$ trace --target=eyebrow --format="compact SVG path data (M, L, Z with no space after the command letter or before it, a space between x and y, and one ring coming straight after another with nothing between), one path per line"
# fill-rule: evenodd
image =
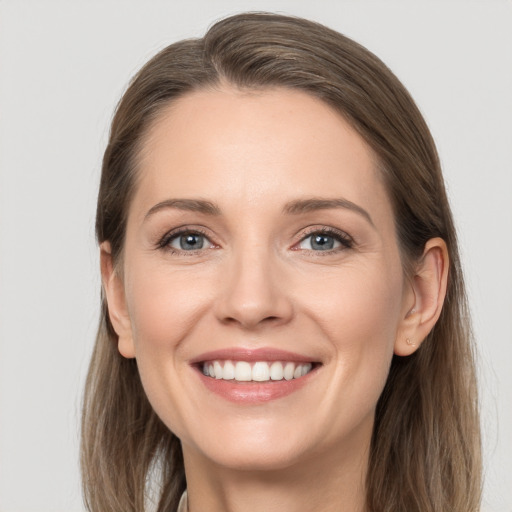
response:
M344 198L336 198L330 199L313 198L309 199L295 200L286 204L283 209L283 212L289 214L297 215L313 211L327 209L337 209L341 208L350 210L361 215L374 227L375 227L374 223L369 213L364 209L358 205Z
M154 205L145 215L145 219L164 209L171 208L202 213L208 215L220 215L220 208L213 203L209 201L198 199L168 199Z
M364 209L358 205L346 199L342 198L325 199L323 198L311 198L289 201L283 208L283 214L298 215L314 211L328 209L348 209L363 216L371 225L375 227L372 219L369 213ZM187 211L191 211L213 216L217 216L221 214L221 210L217 205L210 201L198 199L168 199L154 205L145 215L145 219L164 209L171 208Z

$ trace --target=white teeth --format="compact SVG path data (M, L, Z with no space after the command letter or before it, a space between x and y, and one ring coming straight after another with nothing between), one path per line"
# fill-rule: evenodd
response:
M275 362L271 365L270 370L270 378L273 380L282 380L284 375L283 365L279 362Z
M266 381L270 380L270 369L268 364L264 362L256 362L252 369L252 380L257 381Z
M310 363L306 363L302 368L302 376L303 376L310 372L312 368L312 364Z
M287 380L292 380L294 376L294 371L295 367L294 363L289 362L285 364L284 371L284 378Z
M218 379L222 379L223 377L223 369L221 365L218 361L215 361L214 364L214 368L215 378Z
M224 363L223 374L223 379L226 380L231 380L235 378L235 367L231 361L227 361Z
M238 362L216 360L204 363L202 370L204 375L220 380L234 380L242 382L247 382L252 381L261 382L297 379L309 373L312 369L312 364L308 363L300 364L292 362L283 363L278 361L270 362L259 361L252 364L245 361L236 361Z
M235 364L235 380L240 381L251 381L252 377L251 365L247 362L240 361Z

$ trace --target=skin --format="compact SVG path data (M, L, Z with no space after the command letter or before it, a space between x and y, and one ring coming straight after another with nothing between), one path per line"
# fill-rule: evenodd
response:
M146 395L160 418L182 441L191 511L364 511L364 484L376 404L386 380L393 353L406 356L416 350L439 316L446 288L448 257L443 240L431 239L413 277L405 278L397 242L392 209L371 149L340 115L320 101L302 92L279 89L245 92L227 86L214 90L195 92L172 103L148 132L139 163L139 181L129 212L122 268L115 272L108 241L101 246L102 273L111 319L119 338L119 352L125 357L136 357ZM285 397L261 404L235 404L207 391L189 361L207 351L232 347L256 348L265 346L301 353L322 364L304 387ZM295 213L282 213L289 202L308 199L342 199L358 206L316 209ZM205 233L203 249L191 251L180 249L179 238L161 240L179 226ZM172 207L151 208L171 198L205 200L217 205L218 215ZM322 251L311 246L311 232L335 229L351 242L336 242L332 250Z

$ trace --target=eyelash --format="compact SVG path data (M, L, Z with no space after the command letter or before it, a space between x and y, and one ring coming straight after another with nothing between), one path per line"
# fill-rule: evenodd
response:
M299 241L294 246L298 245L314 235L325 235L333 238L341 244L341 246L333 249L323 251L303 249L309 253L313 253L316 256L325 256L345 250L353 248L354 242L352 238L346 233L331 227L317 227L311 228L304 233ZM157 248L178 255L195 255L204 250L203 248L195 250L184 251L176 249L170 246L171 242L178 237L185 234L203 236L211 245L215 245L209 238L205 231L197 228L192 228L184 227L167 233L157 242Z
M172 254L181 255L185 253L188 255L194 255L200 252L205 249L200 249L187 251L175 249L169 245L175 239L182 235L186 234L193 235L198 235L202 236L209 241L209 238L205 231L197 228L192 228L184 227L177 230L174 230L165 234L160 240L157 244L157 248L168 251ZM212 242L208 242L213 245L215 245Z
M344 250L354 248L354 241L347 233L331 227L325 226L323 227L312 227L304 233L297 245L314 235L325 235L333 238L341 244L341 246L333 249L323 251L303 249L306 251L320 257L334 254Z

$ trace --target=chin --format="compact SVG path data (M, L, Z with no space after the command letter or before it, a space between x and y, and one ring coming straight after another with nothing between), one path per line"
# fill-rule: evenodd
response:
M208 449L202 453L216 465L228 469L240 471L276 471L285 469L295 465L303 459L304 455L301 450L297 449L284 450L275 446L243 446L238 443L227 450Z
M189 447L202 458L206 458L215 465L225 468L243 471L269 471L285 469L296 464L306 457L308 451L305 439L300 440L300 432L296 432L290 438L290 430L281 426L279 430L270 428L264 431L260 428L236 429L224 429L218 424L216 430L223 430L225 435L217 435L211 431L209 435L198 437L198 441L188 440L182 440L184 451Z

